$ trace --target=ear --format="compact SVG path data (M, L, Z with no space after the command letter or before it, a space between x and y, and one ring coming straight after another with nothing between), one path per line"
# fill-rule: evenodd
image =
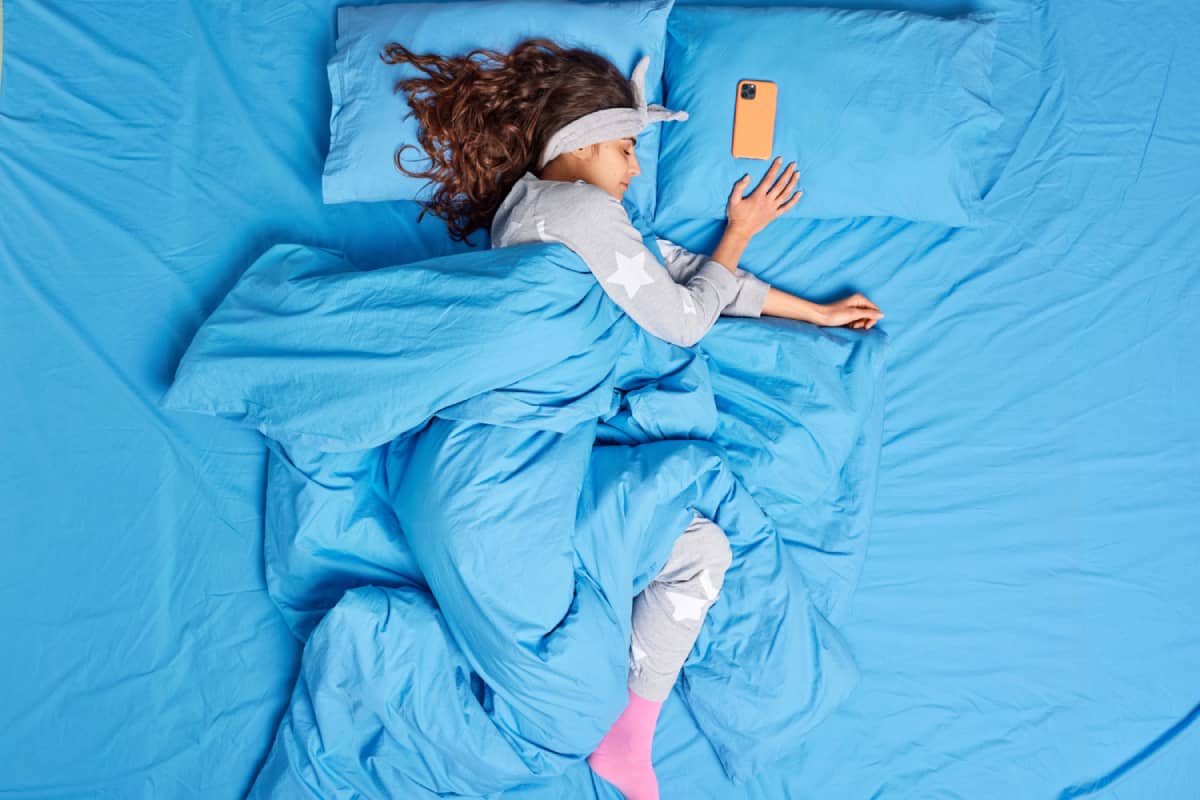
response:
M600 154L600 144L593 144L583 147L577 148L569 154L585 162L589 162L595 160Z

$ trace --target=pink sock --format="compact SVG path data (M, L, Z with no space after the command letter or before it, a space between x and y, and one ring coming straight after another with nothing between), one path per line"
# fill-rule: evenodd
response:
M629 690L629 704L587 760L592 771L617 787L627 800L659 800L658 782L652 767L651 753L654 731L663 701L655 702L642 697Z

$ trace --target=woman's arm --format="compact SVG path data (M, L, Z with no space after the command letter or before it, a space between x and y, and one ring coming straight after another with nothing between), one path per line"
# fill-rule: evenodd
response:
M769 287L766 283L743 269L736 267L731 271L737 283L738 289L733 299L720 313L724 316L749 317L760 317ZM663 257L667 271L676 282L685 284L702 265L711 261L728 269L727 265L721 264L708 256L694 253L669 240L656 236L656 244Z
M803 194L800 190L784 201L796 184L798 177L793 161L775 183L775 177L782 158L777 157L760 183L750 195L743 196L743 191L749 180L748 174L736 183L727 205L728 222L724 236L712 258L733 272L750 239L772 221L793 208ZM799 320L822 326L848 326L856 328L871 328L884 314L863 295L857 293L830 304L817 304L771 286L766 295L760 314Z
M738 265L754 233L748 231L745 226L738 225L728 222L721 239L711 258L735 274L738 270Z
M596 277L604 291L638 324L653 335L673 344L688 347L696 343L712 326L721 312L738 294L738 282L724 266L707 258L685 283L676 283L644 243L641 232L635 228L622 204L602 189L581 181L577 183L555 182L542 190L526 213L530 221L523 227L536 230L539 240L561 242L576 252ZM521 236L510 238L516 243Z
M874 304L861 294L857 293L830 304L818 304L775 288L770 288L761 313L765 316L776 316L804 321L821 326L847 326L860 329L873 327L884 315Z
M798 320L821 326L837 326L848 325L855 328L872 328L883 315L874 304L861 294L855 294L831 304L819 304L774 287L768 287L757 314L736 314L742 316L771 316ZM741 268L736 267L735 253L738 260L748 241L737 230L731 235L727 226L726 235L711 259L733 270L736 276L743 276L762 285L767 285Z

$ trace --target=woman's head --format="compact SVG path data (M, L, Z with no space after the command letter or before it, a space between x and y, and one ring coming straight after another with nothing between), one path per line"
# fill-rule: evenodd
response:
M540 177L547 180L565 180L570 181L581 179L605 189L610 194L618 199L622 198L632 178L641 173L635 153L636 137L609 140L563 153L546 164Z
M387 63L411 63L426 75L397 82L395 90L408 94L408 103L420 125L419 142L432 163L428 170L415 173L402 165L403 148L396 153L395 165L406 174L431 179L438 187L425 209L446 220L452 237L461 242L474 230L488 227L503 198L527 170L553 180L587 180L618 196L639 171L631 139L618 139L567 151L538 170L539 158L553 134L582 116L607 108L638 106L628 79L608 59L588 50L563 48L546 38L526 39L508 53L479 48L457 58L415 54L395 42L387 45L380 57Z

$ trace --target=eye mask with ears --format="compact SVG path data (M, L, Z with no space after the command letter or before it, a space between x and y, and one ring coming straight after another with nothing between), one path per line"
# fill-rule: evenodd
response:
M649 56L643 56L635 67L630 82L638 107L605 108L585 115L567 124L552 135L541 156L538 165L538 170L564 152L606 141L636 136L650 124L666 121L685 121L688 117L687 111L673 111L656 104L647 106L644 91L644 79L649 63Z

